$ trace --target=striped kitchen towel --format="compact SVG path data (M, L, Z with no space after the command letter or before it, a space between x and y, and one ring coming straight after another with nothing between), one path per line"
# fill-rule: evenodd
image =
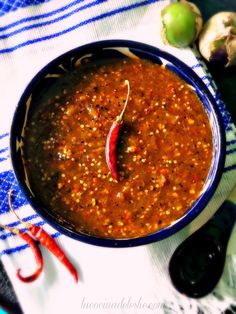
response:
M8 232L0 230L0 253L1 259L12 283L24 313L28 314L75 313L110 313L164 313L208 313L217 314L232 306L236 306L235 296L236 274L236 248L232 244L236 239L236 230L233 232L229 246L225 270L221 280L213 293L200 300L189 299L175 291L170 282L167 269L170 256L181 241L207 221L228 195L236 181L236 129L202 60L195 49L178 49L163 45L160 36L160 11L169 1L161 0L30 0L5 0L0 3L0 111L0 223L23 228L9 211L7 196L9 189L14 189L13 206L24 220L44 227L61 245L76 266L80 274L80 281L76 286L70 276L61 264L52 256L43 250L45 270L42 276L36 282L27 285L20 282L16 277L16 269L20 267L29 272L35 267L31 250L20 239ZM223 177L214 196L204 211L187 227L169 238L153 244L127 249L118 249L97 247L76 241L64 236L46 224L29 206L16 181L13 173L9 155L9 133L13 114L22 93L33 76L46 64L60 54L83 44L104 39L128 39L146 43L167 51L180 58L200 76L215 98L222 114L226 133L227 147L227 154Z

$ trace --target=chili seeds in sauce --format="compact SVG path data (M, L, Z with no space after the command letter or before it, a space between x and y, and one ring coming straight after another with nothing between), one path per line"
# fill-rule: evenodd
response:
M147 235L169 225L184 215L201 193L209 171L212 159L212 135L207 115L200 101L193 90L183 81L165 67L155 64L150 61L125 58L99 64L91 63L84 65L60 78L38 97L36 108L28 119L24 141L24 156L31 188L43 201L45 205L52 213L68 222L79 232L106 238L132 238ZM124 118L123 130L119 140L117 154L119 173L119 183L111 177L105 160L105 147L107 135L114 119L122 110L128 89L124 84L125 79L130 81L130 95Z

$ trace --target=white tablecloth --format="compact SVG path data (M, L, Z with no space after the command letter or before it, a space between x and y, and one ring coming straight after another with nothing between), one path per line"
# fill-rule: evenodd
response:
M209 74L204 68L201 58L192 49L178 49L163 45L160 36L160 9L166 5L169 1L145 0L79 0L75 1L61 0L45 1L41 0L27 1L4 1L0 6L0 84L1 88L0 99L1 112L0 117L0 213L1 223L20 227L15 218L9 211L7 203L7 193L11 187L15 190L14 206L20 215L33 223L41 223L57 240L76 266L80 275L80 281L76 286L67 271L55 258L43 249L45 264L44 274L36 282L27 285L20 282L16 277L16 268L33 267L31 251L16 237L5 231L0 231L0 256L13 285L25 314L78 313L107 313L111 314L116 313L188 313L220 313L232 304L236 305L235 291L236 279L236 248L233 244L236 239L236 230L233 232L227 252L227 259L224 273L214 292L204 298L198 300L190 299L178 293L171 285L167 269L170 256L181 241L207 221L225 199L236 182L236 147L235 128L223 103L219 98ZM103 248L81 243L62 235L43 222L28 204L14 177L9 156L9 132L14 110L23 91L34 75L53 58L75 47L94 41L108 39L128 39L147 43L174 54L191 67L203 80L216 98L224 119L227 141L227 157L223 176L220 184L214 196L204 211L189 225L181 231L167 239L153 244L125 249Z

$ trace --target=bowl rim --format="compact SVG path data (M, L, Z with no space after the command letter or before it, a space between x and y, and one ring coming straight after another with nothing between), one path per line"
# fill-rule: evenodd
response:
M31 80L27 85L19 100L15 109L11 125L10 136L10 157L14 173L21 190L34 211L45 221L59 232L72 238L86 243L104 247L126 247L137 246L156 242L169 237L185 227L197 217L204 209L213 195L219 183L223 173L226 151L225 131L221 114L216 102L213 96L207 87L198 75L187 65L176 57L169 53L151 45L136 41L118 39L114 40L111 39L92 42L78 47L68 51L48 62ZM184 71L184 73L199 89L204 95L204 97L210 105L214 118L218 142L217 163L214 157L211 165L215 165L215 176L211 179L211 183L207 190L203 192L193 205L186 213L173 223L166 227L161 229L154 233L135 238L117 239L102 238L77 232L72 230L67 227L62 225L48 214L43 208L42 204L32 197L27 187L18 170L16 159L17 153L16 145L17 133L17 118L19 109L26 101L29 97L34 86L38 81L44 77L50 67L60 64L61 61L74 55L84 55L95 49L114 48L118 48L116 47L133 49L136 51L140 51L153 56L160 57L168 61ZM206 110L204 103L203 106Z

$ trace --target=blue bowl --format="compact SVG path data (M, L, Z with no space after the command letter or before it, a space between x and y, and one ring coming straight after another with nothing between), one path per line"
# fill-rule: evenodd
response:
M222 175L225 158L225 133L220 114L215 101L213 97L201 79L185 64L170 54L148 45L136 42L121 40L107 40L88 44L68 52L57 58L44 67L32 80L25 90L16 109L13 120L11 131L11 158L16 177L24 194L34 209L43 219L60 232L70 237L88 243L108 247L126 247L146 244L164 239L177 232L193 220L205 207L211 198L216 189ZM27 113L30 108L31 97L37 96L37 91L40 86L47 82L46 75L56 73L61 73L63 66L68 71L73 70L73 66L77 60L84 57L94 59L99 58L122 57L124 55L131 57L136 56L150 60L156 63L164 65L179 76L190 85L194 88L201 101L208 115L213 136L213 157L211 167L202 192L198 199L192 206L180 219L168 226L152 234L137 238L125 239L109 239L101 238L80 233L74 230L72 226L67 222L56 219L44 205L39 198L36 198L32 192L25 173L24 162L22 156L21 143L24 130Z

